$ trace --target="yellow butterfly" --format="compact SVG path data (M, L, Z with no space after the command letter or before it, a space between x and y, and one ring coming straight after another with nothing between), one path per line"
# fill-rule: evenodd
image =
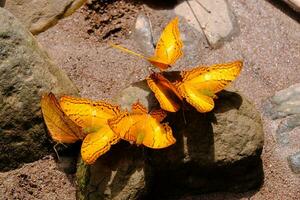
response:
M148 77L146 79L147 83L149 87L153 92L156 98L160 104L160 107L165 110L171 112L176 112L180 109L180 105L183 100L182 96L181 96L177 90L177 89L174 84L173 84L161 74L159 73L153 73Z
M120 140L119 136L112 131L107 122L107 120L115 117L120 114L120 107L116 106L103 101L93 101L88 99L65 96L60 99L60 104L65 114L71 119L87 133L88 133L82 143L81 150L82 159L83 159L85 163L90 164L94 163L98 157L104 154L110 149L111 145L116 144Z
M139 103L132 104L132 113L124 112L115 118L108 120L108 123L112 130L116 133L123 139L138 145L144 144L143 145L150 148L159 149L167 147L175 143L176 141L172 134L172 130L166 123L162 124L160 122L167 115L161 110L157 111L153 113L148 114L147 110L144 106Z
M86 135L82 129L81 127L76 124L67 116L65 114L61 109L61 108L56 98L53 93L49 93L42 96L41 101L41 107L45 123L51 136L53 140L59 143L73 143L84 138Z
M176 17L165 27L156 46L154 56L148 57L134 52L118 45L113 45L112 43L112 46L124 51L140 57L144 59L149 61L152 64L157 67L161 70L165 70L170 67L170 65L174 64L182 55L183 54L182 50L183 44L180 38L180 34L178 26L178 17Z
M180 107L179 101L185 98L187 102L197 109L197 111L203 113L211 111L214 107L214 102L213 98L216 98L216 93L222 90L232 81L237 77L241 70L242 66L242 61L236 61L231 63L219 64L213 65L209 67L205 67L201 66L188 71L181 72L182 79L173 84L161 75L157 74L151 75L146 79L149 87L154 93L156 97L160 104L161 108L170 112L176 112Z

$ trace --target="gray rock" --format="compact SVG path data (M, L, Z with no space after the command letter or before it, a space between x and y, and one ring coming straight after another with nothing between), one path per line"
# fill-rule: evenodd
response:
M145 53L145 55L150 56L154 55L154 44L152 32L151 23L148 17L143 14L139 14L136 20L134 35L134 38L137 42L141 50L141 51Z
M77 10L80 6L84 4L86 0L41 0L37 1L33 0L6 0L5 8L14 14L33 34L37 34L44 31L57 23L60 18L66 17L70 15Z
M300 172L300 151L288 157L288 162L291 169L294 173L299 174Z
M211 191L244 191L257 187L262 183L263 177L262 166L260 156L263 146L263 130L260 115L249 101L234 90L230 91L225 91L220 94L213 112L204 114L198 113L192 107L184 111L185 121L183 116L183 112L171 113L166 120L172 128L177 141L173 146L160 150L155 150L144 148L144 153L138 157L139 162L144 163L140 166L144 171L138 175L146 182L137 185L142 191L147 192L147 197L154 199L159 198L168 198L174 195L180 195L186 193L201 193ZM144 81L133 84L125 89L116 97L116 101L120 103L123 108L130 108L131 104L138 100L151 110L153 107L157 107L158 104ZM137 152L136 147L127 147L115 145L118 152L126 152L126 158L122 158L124 162ZM102 167L97 163L94 167L100 170L96 173L90 174L85 170L80 174L86 174L89 179L95 179L99 180L101 176L101 169L107 172L107 167ZM120 159L118 153L110 152L106 158L100 158L99 162L103 162L107 163L106 159ZM109 189L111 193L116 193L110 185L105 182L100 186L96 186L105 189L98 190L98 194ZM129 172L122 174L121 180L133 176ZM144 194L138 194L134 191L133 196L137 198ZM124 188L129 186L120 182L119 187ZM79 175L79 182L87 183ZM136 164L131 164L131 160L128 164L135 168ZM117 199L125 199L118 196L113 197Z
M0 7L0 108L0 170L8 170L16 167L25 162L30 162L38 159L49 152L49 143L40 110L40 96L45 92L51 91L57 94L78 94L77 89L70 80L50 59L45 51L41 49L39 45L30 32L27 31L17 19L10 13L4 9Z
M265 103L264 108L265 112L269 115L270 115L272 119L277 119L286 117L292 115L296 114L300 114L300 83L299 83L277 92L274 96L270 98L268 102Z
M176 14L185 18L188 23L197 30L205 35L208 44L212 47L216 48L220 46L223 42L227 40L231 40L234 35L239 32L237 21L226 0L191 0L187 1L183 1L178 5L174 9Z
M290 139L289 133L296 128L300 126L300 84L296 84L277 92L274 96L270 98L265 102L263 106L264 112L274 120L281 119L281 121L277 128L276 133L277 140L281 145L285 146L290 143Z

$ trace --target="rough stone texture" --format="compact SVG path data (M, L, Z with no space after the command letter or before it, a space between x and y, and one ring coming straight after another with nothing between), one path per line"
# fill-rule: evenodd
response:
M248 100L235 92L224 91L220 94L213 113L201 114L192 109L184 112L186 124L184 122L183 113L170 114L167 120L170 124L177 140L176 144L167 149L159 150L155 150L147 149L145 156L146 162L150 172L149 185L151 192L149 193L152 198L172 197L172 195L179 195L183 193L201 193L209 191L243 191L257 187L262 183L263 175L260 156L263 145L263 133L261 120L259 114ZM154 98L147 88L145 82L140 82L122 91L118 99L121 104L127 106L138 99L150 108L154 105L153 100ZM126 94L134 93L130 97Z
M289 6L295 10L295 11L300 12L300 0L284 0Z
M270 98L269 104L266 104L266 111L272 118L273 119L284 118L284 117L296 114L300 114L300 83L299 83L277 92L274 96Z
M50 0L52 1L46 0L41 0L37 1L33 0L7 0L5 4L5 8L14 14L33 34L37 34L44 31L57 23L60 18L66 17L70 15L78 9L81 5L85 3L86 0Z
M22 25L14 16L4 9L0 7L0 105L1 109L0 114L0 170L8 170L12 168L18 167L21 163L33 161L40 158L48 152L49 145L40 111L40 97L43 92L52 91L57 94L77 94L77 89L63 71L52 63L45 51L42 50L34 38Z
M276 137L278 142L282 145L286 145L290 143L291 134L288 134L299 126L300 128L300 84L296 84L287 88L277 92L277 93L266 101L264 105L264 110L273 120L282 119L276 131ZM294 136L300 139L300 134L294 134ZM295 138L292 139L295 140Z
M143 155L139 159L144 159L146 164L140 165L143 169L139 175L141 179L145 180L145 183L138 186L148 192L146 197L157 198L162 198L166 197L170 198L174 195L180 195L188 193L202 193L210 191L245 191L257 187L262 183L263 175L260 156L263 145L263 131L259 113L254 108L250 102L239 94L235 92L224 91L220 94L213 112L205 114L199 113L192 109L184 111L186 123L184 121L182 111L175 114L170 114L166 120L171 126L177 140L176 144L168 148L160 150L153 150L146 148ZM132 103L138 100L150 109L158 105L155 99L147 87L146 83L143 81L136 83L122 91L116 98L117 102L124 108L129 108ZM93 168L100 170L88 175L89 178L98 180L102 177L107 177L100 174L106 171L107 167L103 167L97 163ZM128 151L126 147L115 146L121 152L126 152L125 164L132 155L134 147ZM106 186L105 190L110 189L111 194L116 191L105 181L101 188ZM112 159L120 156L115 152L111 152ZM119 187L133 187L133 185L129 186L119 182ZM129 162L125 165L135 166ZM122 197L117 196L117 199L126 199ZM83 178L79 177L79 182L82 182ZM103 162L104 157L98 162ZM81 174L86 174L86 172L81 172ZM134 192L134 197L138 197ZM122 175L127 177L127 174Z
M183 0L180 4L176 6L174 10L176 14L184 17L190 25L200 32L205 34L208 44L213 47L218 47L226 40L230 40L233 35L239 31L238 26L234 16L226 0L204 0L200 1L196 0L190 0L188 2Z
M288 157L288 161L289 165L293 172L299 174L300 172L300 152L298 152Z
M145 168L142 149L131 145L124 141L112 147L110 151L98 159L94 165L86 166L81 159L78 163L77 174L77 184L78 188L77 193L77 198L80 200L93 200L102 199L125 200L134 200L140 198L145 192Z

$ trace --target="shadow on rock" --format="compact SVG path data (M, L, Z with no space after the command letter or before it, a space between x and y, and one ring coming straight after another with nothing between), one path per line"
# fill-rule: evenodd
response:
M142 149L135 146L133 146L126 142L120 142L119 144L112 146L111 150L97 160L95 164L88 166L84 164L81 159L78 165L77 174L77 182L79 190L77 195L78 199L87 199L91 200L96 199L135 199L143 194L144 182L144 162Z
M199 113L193 108L188 107L184 112L170 113L164 121L169 123L177 140L175 144L167 148L157 150L146 148L131 146L127 143L116 145L94 165L85 170L76 171L86 175L87 179L83 179L82 176L77 175L79 188L84 188L85 194L89 194L88 198L80 199L95 199L94 197L105 199L173 199L178 197L216 191L225 192L223 191L239 192L251 190L257 188L262 184L264 176L260 157L263 146L263 132L260 114L255 108L253 104L235 90L231 89L218 94L219 98L216 102L215 109L209 113ZM149 109L158 106L154 96L147 86L145 81L140 81L123 90L115 99L123 108L130 108L132 104L138 100Z

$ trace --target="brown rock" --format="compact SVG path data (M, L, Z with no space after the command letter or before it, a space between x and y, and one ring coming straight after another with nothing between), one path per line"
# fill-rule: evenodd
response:
M0 170L8 170L16 167L25 162L30 162L38 159L49 152L49 143L40 110L40 96L45 92L51 91L57 94L78 94L77 88L73 84L64 72L57 67L50 59L45 51L41 49L39 45L30 32L27 31L17 19L10 13L4 9L0 7L0 108Z
M7 0L5 4L5 8L14 14L33 34L37 34L44 31L57 23L59 19L70 15L78 9L82 5L87 1L85 0L41 0L37 1L31 0Z

